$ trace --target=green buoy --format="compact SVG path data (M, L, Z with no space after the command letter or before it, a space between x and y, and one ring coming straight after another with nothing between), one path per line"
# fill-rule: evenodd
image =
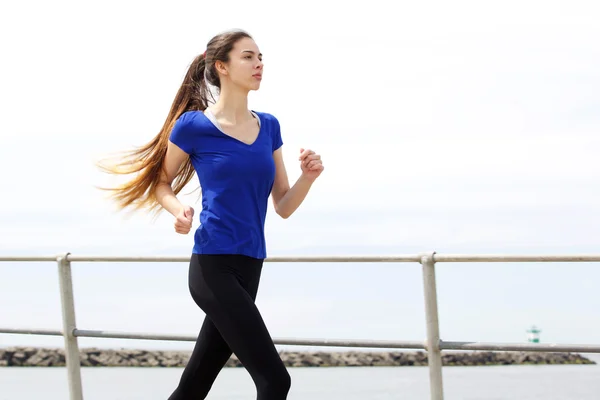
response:
M527 329L528 337L528 341L532 343L539 343L540 341L540 334L541 330L539 329L534 325L528 331Z

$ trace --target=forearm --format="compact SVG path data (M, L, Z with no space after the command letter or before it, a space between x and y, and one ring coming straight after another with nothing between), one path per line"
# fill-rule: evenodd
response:
M293 214L303 202L312 186L313 181L301 176L296 182L282 197L279 201L276 208L277 213L283 218L287 218Z
M182 203L179 200L174 193L170 184L166 183L162 183L156 186L155 195L158 203L166 210L175 217L180 212L183 207Z

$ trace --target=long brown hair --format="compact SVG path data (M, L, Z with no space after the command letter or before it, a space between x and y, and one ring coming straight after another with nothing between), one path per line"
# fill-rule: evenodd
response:
M175 97L164 124L156 136L148 143L140 147L120 153L112 163L106 160L98 163L98 167L105 172L116 175L138 174L133 178L124 184L111 188L100 188L112 192L111 197L121 210L130 207L134 209L146 208L152 211L160 212L160 207L155 196L155 190L161 179L163 163L167 148L170 134L177 119L185 112L195 110L203 111L208 107L209 99L215 101L207 82L220 91L221 86L219 76L215 67L215 61L228 62L230 52L237 41L243 38L252 38L249 34L240 30L235 30L222 33L214 37L209 41L205 52L195 58L191 64ZM195 173L189 157L182 165L173 182L173 191L177 195L193 177Z

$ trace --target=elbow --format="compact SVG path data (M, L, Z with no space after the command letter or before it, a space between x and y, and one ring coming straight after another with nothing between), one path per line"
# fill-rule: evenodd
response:
M287 212L285 212L285 211L278 208L277 207L276 212L280 217L284 219L288 219L291 215L293 213Z
M291 215L291 213L286 214L282 213L280 214L279 214L281 218L286 219L288 219Z
M152 194L160 203L160 199L166 194L172 193L172 184L168 181L164 180L160 180L152 190Z
M155 185L153 189L153 193L154 195L158 195L166 188L171 188L171 185L167 182L163 180L161 180Z
M288 219L292 214L292 212L285 207L281 207L280 204L276 203L274 209L275 207L275 211L281 218L286 219Z

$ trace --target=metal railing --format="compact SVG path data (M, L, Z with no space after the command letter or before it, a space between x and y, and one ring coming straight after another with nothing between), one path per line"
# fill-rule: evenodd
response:
M600 255L442 255L434 252L415 255L383 256L285 256L268 258L265 262L288 263L302 262L355 263L389 263L412 262L422 264L427 335L425 341L395 341L371 340L273 338L275 344L290 345L378 348L422 349L428 352L430 391L430 400L443 400L442 359L441 350L468 350L566 352L600 353L600 345L566 344L457 342L440 341L435 267L435 263L446 262L600 262ZM195 341L197 336L126 332L116 332L78 329L76 324L71 267L71 262L189 262L189 257L159 256L151 257L95 256L79 256L67 253L56 256L0 256L0 262L58 262L62 318L62 331L55 330L0 328L0 333L63 336L64 338L70 400L83 400L83 393L80 368L78 337L134 339L172 341Z

